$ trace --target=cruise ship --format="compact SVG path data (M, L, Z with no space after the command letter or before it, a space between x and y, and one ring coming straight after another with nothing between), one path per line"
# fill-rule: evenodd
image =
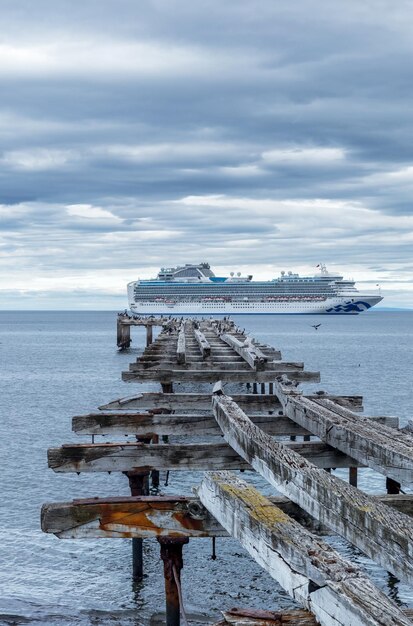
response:
M209 315L222 314L226 315L247 314L358 314L370 308L382 300L380 290L375 293L359 293L353 280L344 280L342 276L328 272L324 264L317 265L318 271L312 276L301 276L290 271L282 271L279 277L266 281L253 281L253 275L243 276L239 273L231 272L230 276L215 276L208 263L200 263L161 269L155 279L134 281L128 284L128 296L130 312L141 315Z

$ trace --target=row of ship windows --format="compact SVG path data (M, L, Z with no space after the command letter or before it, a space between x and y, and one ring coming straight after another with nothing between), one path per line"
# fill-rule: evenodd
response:
M275 303L278 306L290 308L292 303L295 306L305 308L310 304L316 304L310 300L304 303L293 301L295 302L239 302L241 303L233 302L199 302L203 308L207 309L216 308L226 309L229 305L235 308L254 307L254 308L258 305L261 307L273 307ZM162 302L144 302L148 306L154 305L161 307L167 306L172 308L176 305L187 304L194 304L183 301L174 303Z
M264 291L313 291L321 290L322 291L332 291L338 288L334 285L278 285L260 287L253 285L250 286L244 285L242 287L233 285L227 285L219 287L218 285L195 285L189 289L198 293L201 291L215 292L232 291L243 293L257 292L261 293ZM169 285L165 286L155 285L149 285L144 287L138 285L134 288L136 292L141 291L160 291L164 293L167 291L189 291L188 286L184 284L182 285Z

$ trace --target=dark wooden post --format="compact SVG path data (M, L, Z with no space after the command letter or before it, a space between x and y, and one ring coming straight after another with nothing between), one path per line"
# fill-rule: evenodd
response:
M130 325L123 323L121 316L119 316L117 322L117 346L121 348L129 348L131 343L130 332Z
M132 496L149 495L149 472L127 472L126 474L128 478ZM143 576L143 540L140 538L132 538L132 572L133 580L141 580Z
M161 558L164 564L165 593L166 599L166 626L180 626L180 592L178 585L180 586L180 573L183 566L182 552L184 544L188 543L188 537L170 538L172 537L157 537L161 547Z
M387 477L386 480L386 485L387 493L390 494L399 494L401 486L400 483L392 479Z
M152 324L148 324L146 327L146 345L147 347L151 345L153 341L153 326Z
M122 341L122 327L121 318L118 314L117 321L117 346L120 347L121 347Z
M151 485L152 489L157 490L159 489L160 479L160 474L159 470L153 469L151 472ZM152 443L154 444L158 444L159 442L159 435L153 435L152 438Z

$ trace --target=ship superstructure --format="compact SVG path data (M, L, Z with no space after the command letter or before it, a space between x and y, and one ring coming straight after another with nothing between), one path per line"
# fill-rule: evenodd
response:
M208 263L200 263L168 268L162 268L155 279L134 281L128 284L128 295L130 311L139 314L181 314L186 315L233 314L356 314L368 309L382 300L381 293L359 293L353 280L346 280L340 275L328 272L324 264L318 265L319 271L312 276L301 276L290 271L282 271L280 277L267 281L253 281L252 275L243 276L239 273L232 272L228 277L215 276Z

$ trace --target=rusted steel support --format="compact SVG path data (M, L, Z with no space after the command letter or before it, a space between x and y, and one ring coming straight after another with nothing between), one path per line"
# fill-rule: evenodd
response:
M127 475L132 496L149 495L149 472L127 472L126 475ZM132 538L132 574L133 580L141 580L143 576L143 540L139 538Z
M184 544L188 543L189 539L184 537L182 538L158 537L157 539L160 544L161 548L160 554L164 564L165 593L166 601L166 626L180 626L180 610L179 589L177 583L180 585L180 573L183 566L182 552Z

